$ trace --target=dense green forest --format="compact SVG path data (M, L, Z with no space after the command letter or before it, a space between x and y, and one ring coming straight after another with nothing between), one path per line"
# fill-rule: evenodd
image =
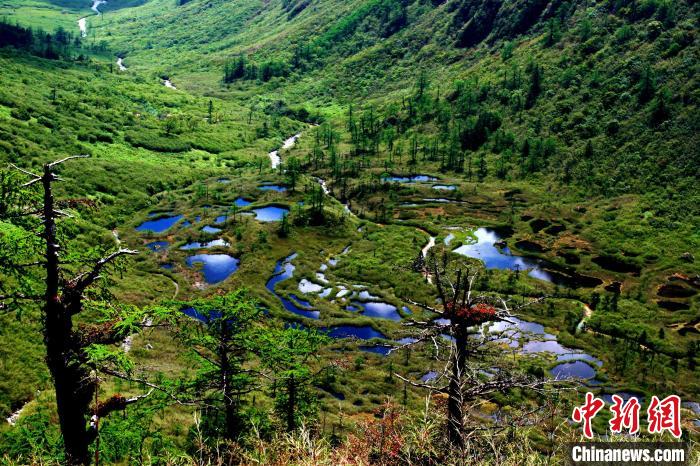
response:
M612 404L612 394L639 397L644 415L652 396L681 395L683 436L696 462L700 391L700 152L698 3L684 0L267 0L108 0L8 0L0 5L0 410L0 462L14 464L565 464L567 442L581 439L581 426L567 421L588 390ZM593 422L598 439L608 438L608 411Z

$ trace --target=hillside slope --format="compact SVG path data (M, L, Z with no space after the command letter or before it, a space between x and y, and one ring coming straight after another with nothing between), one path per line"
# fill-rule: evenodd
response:
M186 78L182 85L199 92L221 92L224 65L240 55L259 70L269 66L269 76L238 80L229 92L233 96L242 89L286 97L291 103L330 109L353 100L365 107L370 103L383 109L409 95L421 71L444 95L453 92L456 80L478 81L478 104L502 116L503 128L513 132L519 146L527 136L545 134L554 138L561 153L544 171L561 181L576 184L600 194L642 193L671 186L688 196L699 173L697 100L698 52L696 32L697 5L685 2L596 2L492 2L464 1L436 2L376 1L336 2L329 0L310 2L190 2L180 7L169 1L154 0L143 7L116 12L102 28L133 65ZM537 66L537 98L531 95L533 65ZM588 142L593 148L593 157L583 158ZM659 196L674 198L671 192Z

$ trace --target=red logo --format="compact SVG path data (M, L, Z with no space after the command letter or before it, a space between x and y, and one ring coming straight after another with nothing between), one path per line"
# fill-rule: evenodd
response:
M626 403L623 398L617 395L612 395L613 403L610 409L613 415L609 422L611 432L616 433L621 433L624 428L628 429L630 434L635 434L639 432L639 414L641 405L640 404L636 397L631 397Z
M586 395L586 402L583 406L575 408L573 412L572 417L575 422L583 422L583 426L584 436L590 439L593 439L592 426L592 421L599 411L604 407L605 403L602 399L597 398L589 391Z
M657 396L653 396L647 411L649 425L648 430L649 433L661 433L665 430L669 431L675 438L681 438L680 415L681 398L676 395L671 395L660 401Z
M648 432L652 434L660 434L667 430L676 438L680 438L682 433L680 416L681 398L676 395L671 395L661 400L656 396L652 396L647 412ZM609 421L611 433L622 433L625 428L629 434L637 434L640 430L639 417L641 405L636 397L631 397L626 401L618 395L612 395L613 404L609 407L613 417ZM593 439L592 421L605 404L604 400L595 397L593 393L587 391L585 404L574 408L572 418L575 422L583 422L583 435L589 439Z

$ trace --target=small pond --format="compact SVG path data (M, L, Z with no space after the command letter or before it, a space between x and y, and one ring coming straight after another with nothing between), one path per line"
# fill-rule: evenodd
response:
M444 190L449 191L456 190L456 186L454 185L449 185L437 184L432 186L432 189L437 190Z
M591 379L595 377L596 373L595 369L585 362L583 361L574 361L560 364L554 367L550 372L553 377L558 380L563 380L575 378L587 379Z
M390 304L383 302L373 302L353 301L353 305L360 307L364 310L363 315L368 317L388 319L396 321L401 320L401 316L398 312L396 307Z
M303 279L299 282L298 287L299 291L304 294L314 293L318 293L322 291L323 287L310 281L306 279Z
M184 245L179 248L181 250L185 250L200 249L216 247L226 247L230 245L229 243L222 239L218 239L203 243L197 242L192 242Z
M224 254L199 254L186 258L186 264L190 267L201 265L201 270L205 280L209 284L215 284L225 280L238 269L240 260L234 257Z
M245 207L251 204L253 202L246 200L246 199L242 197L239 197L234 200L234 205L236 205L238 207Z
M425 175L413 175L411 176L390 176L382 178L382 181L387 182L410 183L419 183L424 182L437 181L436 177Z
M281 221L285 214L289 212L288 208L276 206L268 206L252 210L254 211L256 220L263 222L274 222Z
M266 185L262 185L258 186L258 189L264 191L271 191L284 192L288 190L285 186L273 184L264 184Z
M201 231L205 233L209 233L212 234L221 232L222 230L223 229L207 225L202 228Z
M335 339L346 338L355 338L367 340L368 339L377 338L386 339L387 337L383 334L370 326L359 326L342 325L338 326L333 326L329 328L321 328L320 331L328 332L328 336Z
M367 345L362 345L358 347L361 351L373 353L378 354L384 356L388 355L393 347L385 345L377 345L373 346Z
M294 295L290 295L290 299L280 295L276 292L275 288L277 284L292 277L295 269L292 260L298 255L294 253L289 256L277 262L272 275L266 283L266 288L279 299L285 309L288 311L301 316L314 319L319 319L320 312L309 308L312 304L307 301L302 300Z
M600 280L594 277L588 277L574 273L569 274L558 271L560 266L540 259L514 255L508 247L498 247L494 244L503 239L495 230L486 228L479 228L474 233L477 238L477 242L470 244L465 244L452 251L458 254L481 260L487 269L512 270L528 270L528 275L535 278L574 288L579 286L588 287L593 287L600 284Z
M183 218L183 215L176 215L174 216L167 216L153 220L146 221L137 227L136 226L136 230L142 232L148 231L156 233L161 233L167 230L173 226Z

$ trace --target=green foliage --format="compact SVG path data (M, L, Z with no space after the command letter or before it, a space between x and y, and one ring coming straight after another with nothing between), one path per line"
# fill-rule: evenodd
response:
M273 371L275 381L273 387L277 394L275 398L275 404L278 415L286 424L287 431L292 431L306 419L313 417L317 411L316 395L310 386L318 375L312 371L309 365L309 359L317 359L320 348L329 341L329 338L313 329L302 329L290 327L284 330L272 331L264 333L261 348L262 363Z
M35 413L21 418L15 428L6 430L0 434L0 443L3 447L3 452L9 458L23 458L23 462L42 463L40 462L58 463L63 461L63 442L58 427L52 418L51 413L45 408Z
M185 306L190 309L187 313L196 319L182 319L177 331L177 335L199 366L196 377L187 383L189 392L187 396L197 400L213 416L207 417L206 434L234 440L245 430L248 421L243 416L245 404L242 398L253 390L258 381L257 373L247 368L253 354L259 352L261 337L260 330L255 327L262 312L255 299L251 298L244 289L229 294L208 299L201 299L176 304L171 312L180 314ZM209 411L213 405L217 409Z

